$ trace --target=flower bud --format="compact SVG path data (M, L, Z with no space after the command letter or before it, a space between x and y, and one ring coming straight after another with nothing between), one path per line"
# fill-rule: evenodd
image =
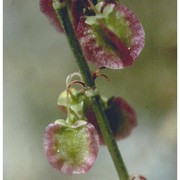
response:
M69 107L72 111L78 115L78 117L82 118L83 116L82 112L83 106L83 101L85 97L83 93L82 92L77 90L73 88L69 88L69 92L71 93L67 94L67 90L63 91L59 96L57 104L60 111L66 113L67 113L67 107ZM67 96L68 94L68 98Z

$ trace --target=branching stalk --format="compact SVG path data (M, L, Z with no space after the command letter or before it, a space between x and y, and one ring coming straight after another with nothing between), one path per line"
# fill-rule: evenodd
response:
M90 71L89 67L84 56L80 45L76 37L70 18L68 14L68 10L67 3L63 2L61 4L59 0L54 0L53 6L63 26L66 35L70 46L72 50L77 63L84 82L86 87L92 91L91 96L90 94L89 98L92 104L93 110L95 114L105 142L111 155L118 174L119 175L119 179L124 180L128 180L129 176L122 158L116 142L112 133L110 126L103 108L102 105L100 97L96 90L94 94L93 95L93 90L95 87L95 83Z

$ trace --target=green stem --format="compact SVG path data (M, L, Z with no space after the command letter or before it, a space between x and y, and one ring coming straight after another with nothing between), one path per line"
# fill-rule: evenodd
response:
M85 84L89 89L94 89L95 85L94 79L93 79L89 68L79 43L75 35L75 33L71 22L68 14L68 10L66 4L64 3L59 3L59 0L55 2L54 8L64 28L64 30L67 36L68 41L73 52L77 63L78 65ZM124 163L117 145L112 133L109 123L105 114L102 106L101 105L101 100L99 94L94 94L96 95L90 96L90 100L92 104L93 110L95 114L100 128L104 139L107 146L111 155L118 174L120 179L123 180L128 180L129 176Z

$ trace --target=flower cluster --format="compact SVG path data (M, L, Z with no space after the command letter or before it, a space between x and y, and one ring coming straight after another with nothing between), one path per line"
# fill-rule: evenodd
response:
M74 30L78 39L84 55L88 61L92 63L98 67L106 67L112 69L120 69L128 66L133 64L133 63L140 53L144 46L144 31L142 26L140 22L136 16L133 12L123 5L118 3L114 0L94 1L96 0L72 0L68 7L70 10L70 15ZM41 11L47 15L58 31L63 32L63 29L58 18L58 10L53 8L53 0L40 0Z

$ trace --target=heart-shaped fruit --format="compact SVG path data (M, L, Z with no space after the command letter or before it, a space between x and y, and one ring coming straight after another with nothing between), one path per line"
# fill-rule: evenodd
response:
M48 125L45 131L44 138L44 146L46 155L51 165L62 173L70 175L73 174L77 174L86 173L92 166L97 157L99 145L99 137L96 130L93 125L82 120L78 120L75 124L70 126L66 124L64 120L60 120Z

